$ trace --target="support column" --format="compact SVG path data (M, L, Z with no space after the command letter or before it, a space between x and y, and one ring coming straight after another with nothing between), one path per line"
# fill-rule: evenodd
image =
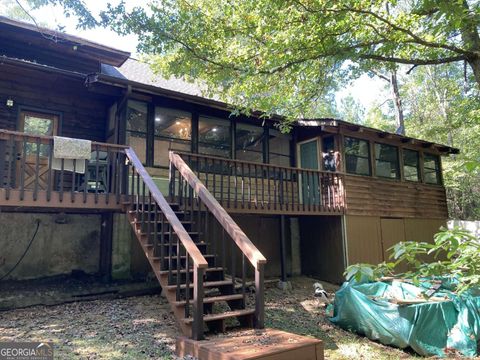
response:
M287 281L286 260L286 249L285 220L285 215L281 215L280 218L280 235L281 233L280 241L281 241L280 245L281 267L281 279L282 283Z
M108 282L111 280L112 268L112 256L113 222L113 213L102 213L101 220L100 247L99 269L99 273L103 281Z

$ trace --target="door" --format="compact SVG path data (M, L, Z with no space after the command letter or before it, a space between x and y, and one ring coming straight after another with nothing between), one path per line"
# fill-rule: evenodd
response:
M300 181L301 186L300 195L302 203L307 204L318 205L320 202L320 195L319 178L312 173L302 173ZM312 169L319 170L319 163L318 140L315 139L303 142L298 145L299 163L300 168L307 169Z
M34 141L28 140L23 143L18 143L17 152L19 161L17 163L17 187L22 185L26 189L34 189L36 180L38 177L38 190L46 190L48 186L49 156L51 149L49 144L38 144ZM18 130L27 134L36 135L52 136L57 135L58 127L58 116L44 113L22 111L20 114Z

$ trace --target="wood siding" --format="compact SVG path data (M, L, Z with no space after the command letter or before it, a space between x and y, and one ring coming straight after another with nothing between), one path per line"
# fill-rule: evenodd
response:
M411 218L447 219L448 214L445 190L443 186L429 185L409 182L391 181L382 180L377 178L351 175L345 175L345 181L346 203L346 213L349 215L362 215L392 217Z
M10 96L14 101L14 108L7 108L3 102L0 107L0 129L16 130L18 113L20 109L33 109L40 111L57 113L61 119L60 135L103 142L106 137L106 125L109 105L111 106L115 99L88 91L84 84L83 79L74 79L4 64L0 64L0 97L3 101Z

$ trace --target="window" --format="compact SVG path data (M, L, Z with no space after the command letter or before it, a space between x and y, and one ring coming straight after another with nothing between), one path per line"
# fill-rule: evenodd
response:
M200 154L217 156L222 157L229 158L231 151L231 142L230 121L226 119L222 119L210 117L200 116L199 119L199 132L198 145Z
M431 154L424 153L424 171L425 183L432 184L441 184L440 167L440 160L439 156Z
M142 163L146 163L147 125L147 119L148 107L146 103L130 100L129 99L127 108L126 129L126 143L133 148Z
M370 166L370 154L369 145L368 141L364 140L357 139L349 137L345 137L345 164L347 173L362 175L371 175Z
M419 169L420 171L419 162L419 153L416 151L407 149L403 149L403 162L404 176L405 180L418 182L420 180Z
M177 110L159 107L155 107L154 142L154 165L163 166L169 166L169 158L168 151L173 150L187 152L191 152L191 113Z
M236 127L236 159L252 162L256 162L260 163L263 162L263 138L264 130L262 127L238 123Z
M279 131L274 129L269 129L269 163L275 165L288 167L291 166L291 159L290 144L291 136L289 135L283 134Z
M376 143L375 146L375 172L376 176L381 177L395 179L399 179L399 169L398 148L394 146L384 144Z

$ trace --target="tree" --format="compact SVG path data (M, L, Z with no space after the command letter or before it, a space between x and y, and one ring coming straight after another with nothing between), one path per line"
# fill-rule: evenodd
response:
M480 40L478 32L480 13L479 1L473 0L352 0L293 0L280 2L271 0L167 0L160 2L152 2L148 9L138 7L128 13L123 5L107 11L107 22L121 32L138 34L142 52L151 55L149 59L155 68L167 74L205 81L215 93L220 91L224 98L247 107L297 116L303 107L328 88L334 73L348 70L350 76L383 64L408 64L416 66L464 61L469 65L478 85L480 82ZM296 106L291 106L287 100L294 97ZM351 61L345 66L345 60Z
M445 64L435 66L425 67L417 70L408 77L402 85L402 95L408 115L407 130L410 136L422 138L460 148L460 154L449 158L445 158L443 162L444 172L444 181L446 187L450 218L477 220L480 214L480 91L471 86L473 79L465 78L465 69L459 64Z

